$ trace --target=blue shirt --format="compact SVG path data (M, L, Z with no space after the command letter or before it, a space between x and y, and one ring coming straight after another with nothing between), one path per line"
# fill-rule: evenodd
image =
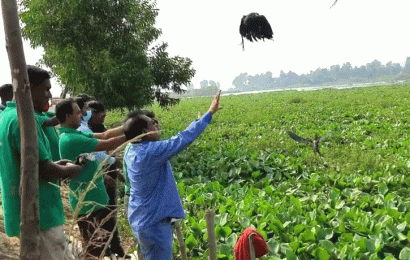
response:
M138 144L133 144L124 156L124 160L126 164L129 179L131 186L131 191L128 212L129 221L134 231L141 230L149 226L154 225L168 217L175 218L184 218L185 215L169 159L191 143L203 132L210 122L212 118L211 113L205 113L203 117L190 124L186 129L175 136L169 139L161 141L144 141Z

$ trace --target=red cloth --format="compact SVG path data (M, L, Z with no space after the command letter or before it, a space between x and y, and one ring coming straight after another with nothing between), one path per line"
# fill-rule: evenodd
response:
M235 256L234 260L249 260L250 258L249 236L251 233L255 233L252 237L253 243L255 250L255 254L257 258L259 258L263 256L269 252L268 247L263 237L260 233L255 230L251 228L246 228L239 238L234 248Z

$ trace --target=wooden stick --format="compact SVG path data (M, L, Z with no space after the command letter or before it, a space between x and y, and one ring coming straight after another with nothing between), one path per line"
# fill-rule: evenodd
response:
M214 213L213 210L208 210L206 213L206 217L208 236L209 258L211 260L215 260L217 259L215 231L214 217Z
M176 232L180 247L182 260L187 260L187 257L185 245L183 237L181 228L179 224L179 222L175 222L175 226Z
M251 260L255 260L256 259L255 250L253 242L253 236L257 233L251 233L248 238L249 245L250 251L250 258Z
M20 182L21 202L20 225L21 237L20 259L40 259L39 240L38 241L39 229L39 220L38 159L38 144L36 126L34 116L34 108L32 100L21 34L16 0L2 0L2 8L3 18L6 40L6 45L12 77L12 81L17 108L21 137L21 178Z

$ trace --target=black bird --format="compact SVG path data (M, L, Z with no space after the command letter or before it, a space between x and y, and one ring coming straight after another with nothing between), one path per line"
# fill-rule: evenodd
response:
M287 133L289 136L290 137L296 141L299 142L307 144L311 143L313 148L314 152L322 156L319 150L319 142L324 140L324 139L330 135L330 133L323 137L318 137L316 134L314 139L306 139L301 137L294 133L288 131Z
M242 17L240 26L239 30L242 37L242 47L244 50L244 37L253 43L254 40L257 41L261 39L273 39L273 33L270 25L265 16L261 15L257 13L251 13Z

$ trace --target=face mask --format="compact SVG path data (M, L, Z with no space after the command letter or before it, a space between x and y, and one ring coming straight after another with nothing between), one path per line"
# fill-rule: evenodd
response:
M44 107L42 112L47 112L48 111L50 106L49 102L48 101L45 107Z
M83 120L86 122L88 122L91 118L92 114L92 110L87 110L86 114L87 115L83 116Z

